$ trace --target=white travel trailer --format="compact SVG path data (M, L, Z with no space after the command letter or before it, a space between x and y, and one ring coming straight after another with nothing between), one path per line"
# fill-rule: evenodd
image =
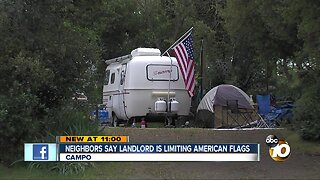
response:
M160 56L160 50L151 48L137 48L128 55L104 61L107 63L105 83L103 89L103 104L105 104L110 118L115 127L120 120L128 121L133 118L139 119L143 117L165 116L166 117L176 118L179 116L187 116L189 113L191 104L191 100L185 87L184 81L178 65L177 61L174 57Z

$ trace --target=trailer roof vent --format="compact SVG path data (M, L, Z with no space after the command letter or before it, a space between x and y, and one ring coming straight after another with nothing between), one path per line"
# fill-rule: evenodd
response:
M160 56L161 53L159 49L151 48L136 48L138 49L134 49L131 53L132 57L139 56Z

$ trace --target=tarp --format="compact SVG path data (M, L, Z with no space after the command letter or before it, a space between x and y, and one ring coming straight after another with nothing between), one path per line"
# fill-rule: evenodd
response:
M214 106L227 106L227 101L230 100L237 100L238 102L238 107L242 109L254 109L252 105L250 103L250 97L243 91L239 88L235 86L231 85L228 85L224 84L226 85L221 85L217 86L212 89L204 96L199 105L196 111L201 110L208 110L212 112L214 112Z

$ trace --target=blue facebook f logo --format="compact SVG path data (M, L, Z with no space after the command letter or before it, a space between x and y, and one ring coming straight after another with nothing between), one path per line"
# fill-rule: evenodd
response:
M34 144L33 147L33 160L48 160L48 155L49 151L48 146L47 144Z

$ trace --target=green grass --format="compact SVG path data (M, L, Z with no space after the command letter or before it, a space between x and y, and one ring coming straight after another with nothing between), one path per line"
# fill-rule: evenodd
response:
M66 179L66 178L70 179L75 178L77 179L83 176L81 175L64 175L53 172L47 171L49 170L33 169L29 169L24 166L19 165L15 165L14 167L9 168L4 166L0 164L0 179Z
M298 133L297 133L291 130L286 129L284 130L283 131L283 135L290 146L293 150L303 153L310 154L315 154L319 155L320 153L320 143L318 142L305 141L299 137Z
M130 175L134 174L134 172L132 170L132 162L96 162L96 168L92 168L88 169L82 177L84 179L124 179L130 177Z
M131 166L131 162L96 162L96 167L88 168L84 173L69 175L65 175L59 174L55 172L51 172L47 170L38 169L34 168L33 169L29 169L24 166L20 165L16 165L10 168L4 166L0 164L0 179L111 179L123 179L130 176L130 174L133 174Z

